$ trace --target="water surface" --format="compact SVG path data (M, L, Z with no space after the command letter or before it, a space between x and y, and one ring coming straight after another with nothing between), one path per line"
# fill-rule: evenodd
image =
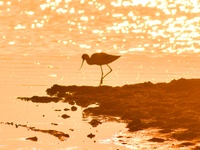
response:
M67 121L59 120L58 115L52 110L58 107L61 109L65 108L64 104L49 104L45 105L26 102L17 101L16 98L22 96L45 95L45 90L54 84L69 85L87 85L98 86L100 77L100 68L97 66L84 65L82 70L78 71L81 64L81 54L86 53L91 54L95 52L104 52L123 56L111 65L113 71L104 81L104 85L118 86L149 81L154 83L161 82L168 82L174 79L183 78L199 78L200 72L199 64L200 40L200 3L196 0L175 1L166 0L162 1L150 0L122 1L108 0L110 1L86 0L77 1L69 0L42 0L34 1L28 0L8 1L2 0L0 3L0 16L1 20L0 33L0 66L1 70L0 79L1 98L0 115L0 122L12 122L35 126L39 128L54 128L50 124L52 121L60 123L59 130L70 130L64 128L65 124L69 124L73 120ZM35 143L24 141L20 138L35 136L36 133L20 128L16 130L13 126L2 125L0 131L3 136L0 140L0 147L5 148L17 148L34 147ZM78 116L74 116L79 120L74 120L74 123L81 123L81 127L80 131L84 132L78 143L70 138L68 146L74 148L88 148L88 145L96 147L93 140L84 137L91 130L90 125L81 121L80 112ZM56 147L66 148L66 143L61 142L53 137L42 133L37 133L38 138L40 135L44 141L38 141L38 148L49 148L53 145ZM110 139L121 130L126 131L125 124L108 123L108 126L117 126L110 133L106 134L109 130L103 125L101 130L107 135L101 138L102 135L98 134L100 140ZM107 145L97 142L99 147L115 147L116 142L112 142ZM78 132L73 136L80 136ZM147 147L152 144L147 142ZM43 117L44 114L50 117ZM108 71L105 65L105 71ZM139 135L138 139L142 139Z

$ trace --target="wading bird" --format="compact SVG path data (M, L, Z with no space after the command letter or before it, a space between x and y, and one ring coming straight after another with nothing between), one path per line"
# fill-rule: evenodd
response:
M107 53L100 52L102 53L94 53L90 58L87 54L83 54L82 56L82 60L83 58L81 66L79 70L82 68L84 61L85 59L86 61L89 65L99 65L101 69L101 78L99 86L101 86L103 84L103 80L108 74L112 72L112 69L108 64L114 61L120 57L120 56L105 54ZM102 65L107 65L109 67L110 71L106 74L104 76L103 72Z

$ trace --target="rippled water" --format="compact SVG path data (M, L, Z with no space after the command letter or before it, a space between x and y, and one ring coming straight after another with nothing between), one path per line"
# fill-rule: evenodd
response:
M156 55L161 54L183 54L198 53L200 50L200 26L200 16L200 5L198 0L179 0L175 1L165 0L152 0L120 1L105 1L85 0L77 1L67 0L63 1L59 0L42 0L38 1L24 0L20 0L16 1L0 1L1 31L1 53L13 54L18 53L25 55L43 53L47 52L71 55L87 52L91 53L99 50L114 53L138 53L142 52L146 54Z
M199 78L200 74L200 53L200 4L198 0L178 0L174 1L168 0L108 0L40 0L36 1L28 0L1 0L0 4L0 69L1 67L0 82L1 92L0 96L1 100L0 113L5 115L0 116L1 121L14 121L24 123L28 120L30 112L27 110L38 111L31 103L17 102L15 97L22 96L45 95L45 89L55 84L68 85L98 85L100 76L100 67L84 65L81 71L78 71L81 63L81 54L86 53L91 54L95 52L104 52L123 56L112 64L113 72L105 80L104 84L115 86L148 81L155 82L168 82L171 80L179 78ZM8 139L0 139L0 148L6 146L2 141L9 145L16 141L11 138L12 133L9 133ZM6 135L10 129L7 125L0 130L1 134ZM35 122L41 121L36 114L32 114ZM48 105L47 112L51 112L50 108L53 107ZM113 148L115 144L107 144ZM82 145L84 143L79 143L78 147ZM120 127L124 128L124 124Z

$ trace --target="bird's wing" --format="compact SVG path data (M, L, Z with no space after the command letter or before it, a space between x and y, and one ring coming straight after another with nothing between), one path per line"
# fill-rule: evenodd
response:
M117 56L118 59L118 56L111 55L101 52L103 53L94 53L91 57L92 62L97 65L103 65L108 64L115 60Z
M108 54L104 53L94 53L93 56L92 54L90 58L93 63L94 64L99 65L103 65L107 59L108 58Z

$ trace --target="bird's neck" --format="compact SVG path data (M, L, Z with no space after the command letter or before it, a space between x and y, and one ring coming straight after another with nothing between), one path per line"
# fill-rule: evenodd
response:
M87 59L86 57L86 62L90 65L94 64L93 63L92 60L88 57Z

